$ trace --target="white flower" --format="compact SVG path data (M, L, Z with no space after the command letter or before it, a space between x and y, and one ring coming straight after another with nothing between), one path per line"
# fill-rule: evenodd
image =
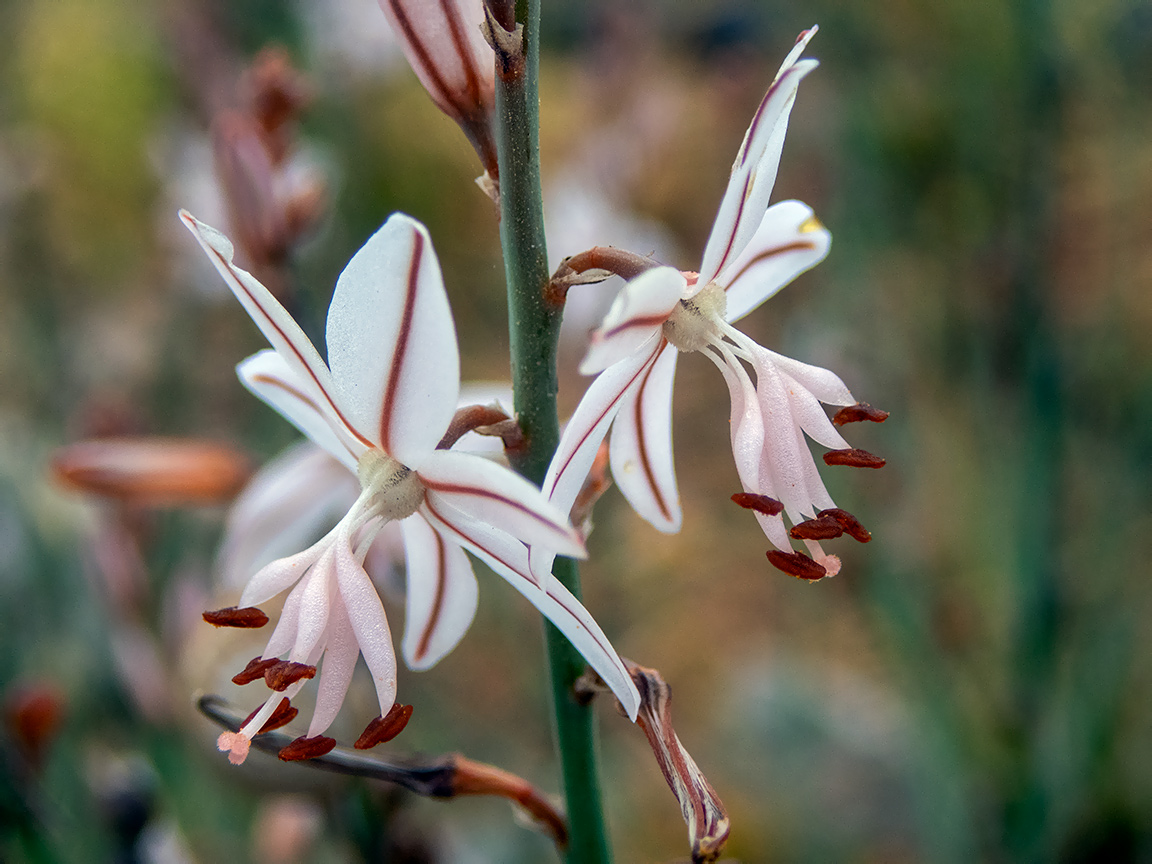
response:
M593 339L580 371L599 375L589 387L565 431L542 488L562 510L573 503L601 442L611 426L610 461L614 480L639 515L664 532L679 531L681 515L672 457L671 410L672 387L678 353L700 352L718 366L730 390L732 447L744 493L733 499L752 510L775 549L768 555L774 565L809 580L838 572L840 560L822 551L817 540L845 532L863 541L868 535L850 515L836 509L822 482L803 435L840 453L825 460L837 464L883 464L863 451L851 450L819 404L853 405L855 400L837 375L766 350L731 325L825 257L832 238L806 205L794 200L768 205L798 84L818 63L799 57L816 28L802 33L758 108L739 151L697 274L663 266L648 270L626 284ZM781 512L794 524L791 536L803 540L816 561L793 551ZM880 412L862 407L836 419L879 419ZM535 572L548 573L551 556L534 551ZM748 363L755 373L755 385L743 365Z
M284 700L295 695L323 659L316 707L307 735L285 749L281 758L305 758L327 752L336 742L322 735L339 711L358 655L363 654L376 686L381 713L356 744L367 747L396 733L406 720L395 709L396 661L382 604L362 564L381 526L399 521L405 545L409 578L405 655L412 668L429 668L456 645L474 616L478 588L465 549L473 552L520 591L566 635L635 716L639 696L618 656L586 610L557 582L542 587L531 577L526 543L559 554L583 557L583 543L562 514L527 480L481 456L436 448L456 411L459 387L459 361L454 328L437 260L425 227L403 214L394 214L351 260L338 280L327 319L327 364L296 323L259 282L232 263L233 247L223 235L184 212L180 215L273 348L246 359L237 369L244 384L357 476L361 492L340 522L312 547L263 567L247 584L237 609L205 614L213 624L254 624L263 614L252 608L291 588L267 648L237 679L262 677L276 691L237 733L222 734L218 745L238 764L245 758L251 737L269 724L280 725L295 714Z

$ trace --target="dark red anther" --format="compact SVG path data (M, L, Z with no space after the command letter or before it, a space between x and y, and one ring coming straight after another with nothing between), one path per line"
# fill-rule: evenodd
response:
M281 692L294 683L302 679L312 679L316 673L316 667L292 661L280 660L274 663L265 670L264 677L268 687L277 692Z
M268 623L269 619L263 611L256 607L228 607L218 610L204 612L202 616L204 621L217 627L228 627L248 629L253 629L262 627Z
M278 756L283 761L299 761L314 758L325 755L335 747L337 742L334 738L319 735L312 737L301 737L294 740L279 751Z
M292 721L298 714L298 709L290 705L290 700L286 697L280 701L273 713L256 734L262 734L283 727ZM247 725L262 708L258 707L241 723L242 727Z
M795 539L819 541L839 537L844 533L844 529L837 520L829 516L820 515L815 518L796 524L790 531L790 536Z
M743 508L752 510L767 516L777 516L784 510L782 502L768 496L754 493L741 492L732 495L731 500Z
M832 421L837 427L850 423L868 420L877 423L883 422L889 417L889 412L878 409L866 403L856 403L856 404L842 408L834 415Z
M796 552L788 553L777 550L768 550L767 557L771 564L784 572L797 578L809 581L816 581L826 576L827 572L823 566L802 553Z
M826 464L832 466L842 465L853 467L878 468L882 467L886 464L886 460L864 450L855 448L840 450L834 450L824 453L823 458Z
M869 542L873 537L852 514L839 508L832 508L821 511L817 514L818 518L828 517L834 519L840 526L846 534L861 543Z
M242 671L238 673L231 679L233 683L242 686L264 677L266 670L281 661L277 658L264 659L258 656L252 659Z
M413 706L396 703L390 709L386 715L378 717L371 721L353 746L357 749L368 749L374 746L391 740L401 733L408 723L413 712Z

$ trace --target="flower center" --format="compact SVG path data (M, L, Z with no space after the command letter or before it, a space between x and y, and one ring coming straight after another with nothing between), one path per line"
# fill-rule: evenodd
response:
M390 521L403 519L415 513L424 497L425 488L413 471L378 449L369 449L358 460L357 473L362 489L371 495L368 506L377 514Z
M689 353L703 350L718 332L718 324L723 323L726 306L725 290L712 281L691 298L680 301L663 325L663 334L679 351Z

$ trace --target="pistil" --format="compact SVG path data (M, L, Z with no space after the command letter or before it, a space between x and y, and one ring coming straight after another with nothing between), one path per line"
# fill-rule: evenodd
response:
M680 301L663 325L663 333L669 342L682 352L687 353L701 351L715 340L723 324L726 307L726 296L723 288L713 282L707 285L692 297Z

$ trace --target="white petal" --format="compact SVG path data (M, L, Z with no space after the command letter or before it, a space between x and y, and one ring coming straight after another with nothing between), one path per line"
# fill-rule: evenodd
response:
M289 594L285 601L281 611L279 619L262 655L264 659L279 657L288 652L296 641L296 635L299 623L299 612L304 592L307 588L307 580L302 580Z
M181 209L180 218L196 238L228 285L260 330L299 378L309 383L308 395L322 402L324 411L341 420L346 419L336 400L330 372L311 342L289 314L263 285L247 272L233 264L234 246L221 232L199 221ZM370 443L350 427L351 433L365 444Z
M456 542L473 552L521 593L558 628L596 671L618 698L631 719L635 720L639 705L639 695L625 667L603 632L580 602L556 580L548 580L546 591L541 591L528 572L528 553L525 546L502 532L474 522L468 523L446 509L439 510L430 502L426 502L421 511L433 527L451 541Z
M239 602L241 607L256 606L267 601L297 582L311 566L317 562L332 540L335 529L310 547L296 554L271 562L255 574L249 581L243 592Z
M756 232L740 255L731 262L717 278L716 282L726 289L726 319L731 322L738 320L800 275L815 266L827 256L832 236L814 217L811 208L797 201L783 201L768 208Z
M638 384L627 391L614 422L609 446L611 470L617 486L640 516L665 533L675 533L680 529L682 517L678 496L672 453L672 390L678 350L666 343L654 362L641 376Z
M659 267L647 271L625 284L599 328L592 334L590 348L580 367L581 374L594 374L634 354L651 339L660 333L664 323L684 294L687 283L682 272L670 267Z
M478 456L450 451L438 450L429 455L417 473L426 490L426 497L439 505L447 505L476 520L496 527L526 544L543 546L559 554L580 558L587 557L581 536L569 525L567 515L546 499L532 483L508 469Z
M238 585L268 563L289 554L316 539L322 531L334 525L356 499L359 489L357 481L342 464L311 442L304 441L289 448L262 468L247 485L228 513L217 564L225 585Z
M413 469L434 449L456 410L459 385L459 362L455 331L438 261L424 226L399 212L391 216L354 256L338 279L328 316L327 341L329 362L342 404L347 406L354 423L388 454Z
M803 459L811 460L811 455L806 446L799 446L797 439L797 429L793 423L787 394L781 377L770 364L756 363L757 393L765 426L765 442L761 473L777 492L791 522L796 523L812 515L804 476Z
M832 405L855 405L856 400L839 377L832 372L824 368L804 363L763 348L767 357L775 367L809 391L821 402Z
M322 664L320 668L315 708L307 734L310 738L322 734L331 724L337 715L347 692L359 654L359 647L342 599L338 592L334 596L330 612L329 631Z
M397 686L396 661L390 631L382 604L376 591L359 561L353 556L346 542L337 542L336 547L336 573L339 590L360 650L364 657L375 684L382 717L395 702Z
M766 94L753 118L733 166L732 173L706 246L700 271L700 285L707 284L741 253L755 232L766 209L776 177L789 117L800 81L819 64L813 60L796 61L782 68Z
M237 367L237 374L247 389L286 418L316 444L355 473L358 457L366 447L351 434L350 429L326 413L315 389L297 375L279 353L273 350L264 350L242 361Z
M569 513L586 481L602 442L627 392L639 386L641 379L658 354L658 343L650 353L638 353L626 360L611 366L595 378L584 394L564 429L542 485L542 491L561 512Z
M467 556L459 545L448 542L427 523L423 516L416 514L402 521L407 560L406 617L403 651L408 666L417 671L432 667L458 644L474 618L478 600L478 585Z

